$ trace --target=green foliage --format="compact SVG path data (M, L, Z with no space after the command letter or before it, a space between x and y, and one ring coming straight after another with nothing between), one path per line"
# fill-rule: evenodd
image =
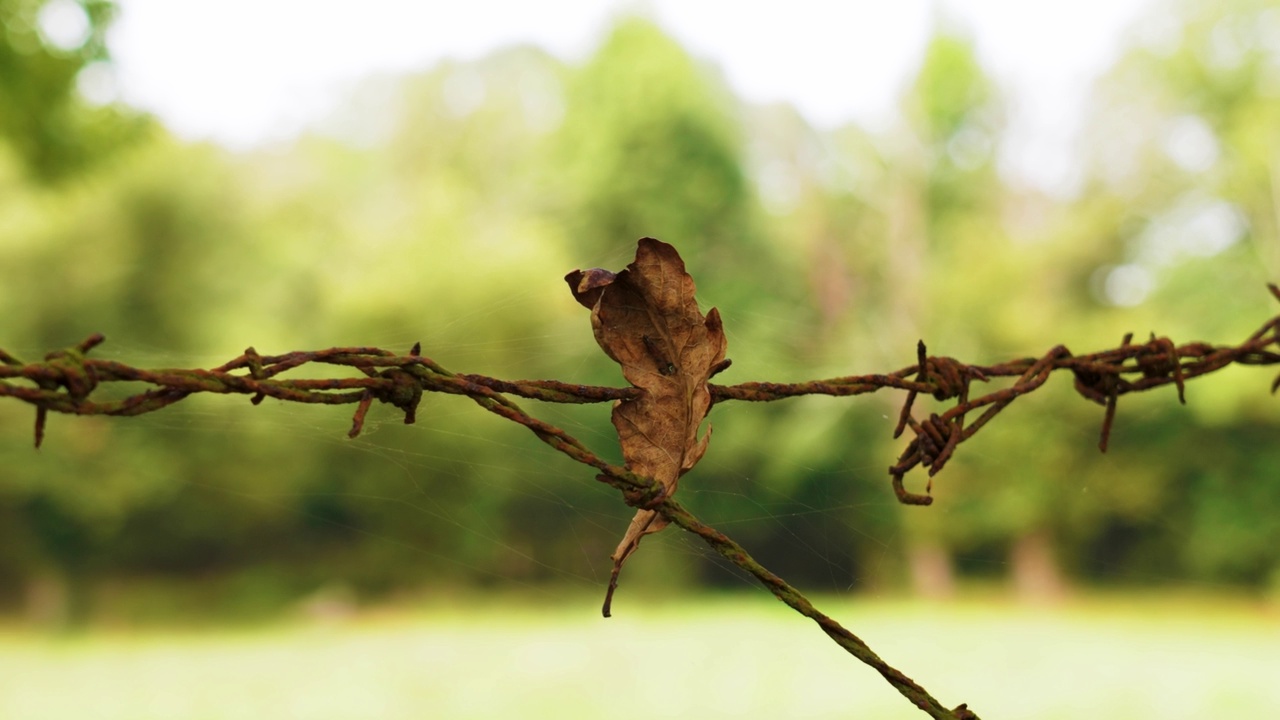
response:
M957 32L941 29L927 46L922 66L905 99L906 111L925 150L927 226L933 235L944 233L974 214L987 214L1000 196L1000 187L995 175L994 161L998 147L1000 111L994 84L980 64L972 41ZM946 250L947 241L935 237L933 249Z
M92 32L76 51L50 49L35 30L41 3L0 0L0 228L0 344L24 358L101 330L133 365L216 366L252 343L265 353L349 343L422 350L454 371L608 384L621 382L559 278L574 267L620 267L638 236L653 235L679 246L705 305L721 309L734 362L724 381L797 380L909 366L921 336L934 354L991 362L1041 353L1060 341L1079 353L1114 345L1127 330L1233 343L1271 311L1262 284L1280 264L1273 194L1276 104L1263 4L1174 5L1182 39L1174 48L1133 47L1102 86L1095 116L1095 152L1078 198L1063 202L1006 187L995 166L1002 133L1001 93L962 31L940 26L902 100L904 124L884 137L853 126L818 131L787 106L744 107L716 74L648 20L622 19L585 63L568 65L536 49L518 48L402 78L378 78L353 96L353 117L277 151L240 155L176 141L126 109L89 107L74 91L77 72L100 59L110 3L85 3ZM366 439L346 443L347 413L201 398L141 420L55 419L40 453L30 450L28 408L0 404L0 534L0 602L21 603L21 588L52 575L79 589L131 577L230 578L217 594L247 607L285 601L335 582L368 597L415 585L597 583L629 513L612 491L461 398L431 398L412 428L372 412ZM1084 579L1216 580L1263 588L1280 567L1274 526L1276 461L1265 447L1278 422L1257 376L1242 372L1189 389L1186 409L1169 394L1122 401L1110 454L1092 454L1102 410L1061 387L1000 418L939 476L934 508L904 510L893 503L883 472L899 448L888 438L897 405L871 398L850 406L823 398L712 411L712 449L680 490L693 511L726 528L779 573L822 588L883 587L900 579L910 540L927 538L957 556L997 561L1029 532L1048 531L1066 569ZM738 582L679 539L653 538L632 580ZM607 455L615 442L601 408L529 407ZM1215 246L1168 231L1197 227L1197 211L1225 207L1240 236ZM1152 282L1144 303L1120 307L1107 282L1120 266L1140 267ZM1208 129L1210 164L1188 168L1164 138ZM396 97L396 109L370 128L360 93ZM1223 65L1221 47L1244 49Z
M615 238L645 236L686 238L697 247L711 248L728 243L740 246L751 241L749 222L751 201L742 165L732 103L722 85L661 30L644 20L628 19L619 23L585 67L571 81L565 120L561 131L564 156L575 172L571 175L575 246L590 255L618 247Z
M105 36L116 11L115 3L105 0L0 0L0 109L0 138L8 142L36 178L47 181L65 177L144 133L148 121L132 112L117 107L88 105L77 92L77 79L87 66L108 61ZM50 23L50 15L65 22Z

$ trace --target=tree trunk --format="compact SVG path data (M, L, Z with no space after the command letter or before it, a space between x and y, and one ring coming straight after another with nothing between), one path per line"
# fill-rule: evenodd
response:
M1010 560L1013 585L1016 593L1020 599L1033 602L1053 602L1061 599L1065 594L1066 588L1053 547L1050 535L1045 529L1035 529L1016 538L1011 549Z
M916 542L908 549L908 561L913 589L916 595L928 599L945 599L954 595L955 585L953 565L950 553L940 544L932 542Z

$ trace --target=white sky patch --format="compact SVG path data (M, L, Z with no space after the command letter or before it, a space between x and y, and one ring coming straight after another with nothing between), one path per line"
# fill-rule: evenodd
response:
M700 0L654 0L643 4L581 0L439 2L424 0L367 0L359 4L329 0L224 0L218 4L186 0L120 0L122 14L111 36L122 100L155 113L182 137L212 139L237 149L286 138L328 115L356 81L372 74L423 70L446 58L473 59L514 43L535 44L570 62L586 58L616 14L632 9L652 16L694 54L719 66L733 89L751 102L788 101L820 128L852 121L880 131L895 123L899 97L918 64L938 14L973 32L983 62L1002 87L1010 115L1001 166L1007 177L1056 192L1069 192L1079 170L1073 149L1091 83L1116 58L1127 28L1153 0L1080 0L1074 3L1031 3L1008 0L903 0L895 2L800 0L730 4Z

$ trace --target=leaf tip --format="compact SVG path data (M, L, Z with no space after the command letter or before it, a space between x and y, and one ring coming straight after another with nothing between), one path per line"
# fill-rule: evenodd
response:
M616 274L610 271L599 268L593 268L586 270L574 270L566 275L565 279L575 299L582 305L588 309L594 309L600 298L605 288L614 282Z

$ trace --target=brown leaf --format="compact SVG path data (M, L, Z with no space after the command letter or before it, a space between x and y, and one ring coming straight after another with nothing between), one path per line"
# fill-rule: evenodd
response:
M695 301L695 286L675 248L652 238L640 239L635 260L617 275L601 269L574 272L565 277L576 299L590 309L594 334L603 351L620 364L625 378L643 392L635 399L615 402L612 415L628 470L657 480L669 495L674 493L680 476L694 466L706 451L711 428L699 439L697 430L712 405L707 379L725 366L726 340L718 312L713 307L704 318ZM639 509L613 555L614 569L603 613L607 616L618 573L643 536L661 530L668 522L655 510Z

